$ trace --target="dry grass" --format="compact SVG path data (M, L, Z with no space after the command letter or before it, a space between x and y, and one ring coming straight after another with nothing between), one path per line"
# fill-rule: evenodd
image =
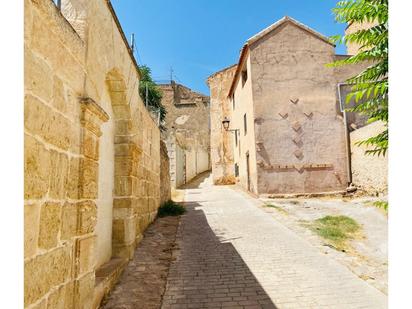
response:
M309 224L309 228L325 240L327 244L332 246L338 250L346 250L348 247L348 240L356 238L360 234L361 227L355 220L346 216L325 216Z
M277 205L271 204L272 203L267 203L263 206L270 208L273 208L277 210L279 212L285 215L286 215L290 214L283 208Z

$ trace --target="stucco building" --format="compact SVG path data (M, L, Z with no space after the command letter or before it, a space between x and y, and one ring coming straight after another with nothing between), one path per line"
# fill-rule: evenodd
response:
M161 174L169 165L166 150L161 146L160 131L139 97L138 86L140 76L138 67L110 2L105 0L62 0L60 9L50 0L24 0L25 117L24 122L25 144L24 169L25 173L24 188L25 201L24 210L24 308L96 308L134 251L145 229L155 218L160 203L170 197L169 179Z
M159 86L163 93L162 103L165 107L167 111L165 122L166 131L162 133L162 137L166 144L170 161L170 171L171 187L176 188L187 183L196 176L206 171L210 170L210 126L209 117L210 113L209 106L210 97L194 91L178 83L172 81L168 84L160 84Z
M351 66L336 68L325 67L327 64L346 56L336 55L334 45L323 35L289 17L284 17L248 40L241 51L240 59L237 65L212 75L208 80L211 91L211 123L216 125L211 137L212 145L219 144L224 145L221 139L230 133L232 137L233 150L222 156L233 157L233 162L226 160L224 171L219 166L222 155L213 155L217 150L212 148L212 160L213 174L217 174L216 178L235 176L243 187L257 194L315 193L339 191L345 190L351 181L350 162L350 142L339 95L338 85L359 71L359 67ZM230 121L229 131L225 132L222 122L227 116ZM227 107L214 109L219 105ZM219 79L227 81L223 83Z

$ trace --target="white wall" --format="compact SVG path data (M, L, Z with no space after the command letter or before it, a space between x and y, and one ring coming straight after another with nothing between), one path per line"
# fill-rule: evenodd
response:
M186 183L193 179L197 174L196 154L196 150L193 146L190 150L188 150L185 152L186 156Z
M99 149L100 153L99 166L99 188L97 204L97 223L96 227L97 241L95 249L96 263L97 267L110 260L112 253L112 221L114 179L114 125L113 114L110 99L107 92L105 92L101 103L104 110L108 113L110 117L109 121L102 125L101 129L103 134L100 138L100 144Z
M197 169L196 174L199 174L204 172L210 170L210 164L209 155L207 151L202 149L203 148L198 148L197 151L196 156L197 156L196 160L197 164Z
M176 168L175 173L176 184L176 188L184 184L185 180L185 154L183 149L176 143L175 145L176 149L176 155L175 153L176 158L175 167Z

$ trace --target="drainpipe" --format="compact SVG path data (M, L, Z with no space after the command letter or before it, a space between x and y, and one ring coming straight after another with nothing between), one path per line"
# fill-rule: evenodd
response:
M346 111L344 106L345 104L346 103L342 102L341 87L349 84L346 83L338 83L337 88L338 86L338 94L340 109L343 114L343 120L345 128L345 139L346 143L347 161L348 184L349 187L352 182L352 175L351 156L351 150L350 137L348 125L347 120L347 116Z

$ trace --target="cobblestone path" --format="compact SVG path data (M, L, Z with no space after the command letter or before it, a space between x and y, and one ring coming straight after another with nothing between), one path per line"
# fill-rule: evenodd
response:
M256 201L245 194L228 187L214 187L203 183L199 188L186 190L186 202L189 212L182 217L177 236L177 249L174 253L176 259L171 263L162 308L277 308L281 309L294 308L304 309L308 308L355 309L367 308L374 309L387 308L387 297L381 292L359 278L342 265L327 256L257 207Z
M165 290L166 280L167 275L172 257L172 250L175 243L176 232L179 221L178 217L167 217L158 219L145 231L143 239L135 252L133 260L130 261L119 280L116 286L105 301L101 308L106 309L156 309L160 308L163 294Z

